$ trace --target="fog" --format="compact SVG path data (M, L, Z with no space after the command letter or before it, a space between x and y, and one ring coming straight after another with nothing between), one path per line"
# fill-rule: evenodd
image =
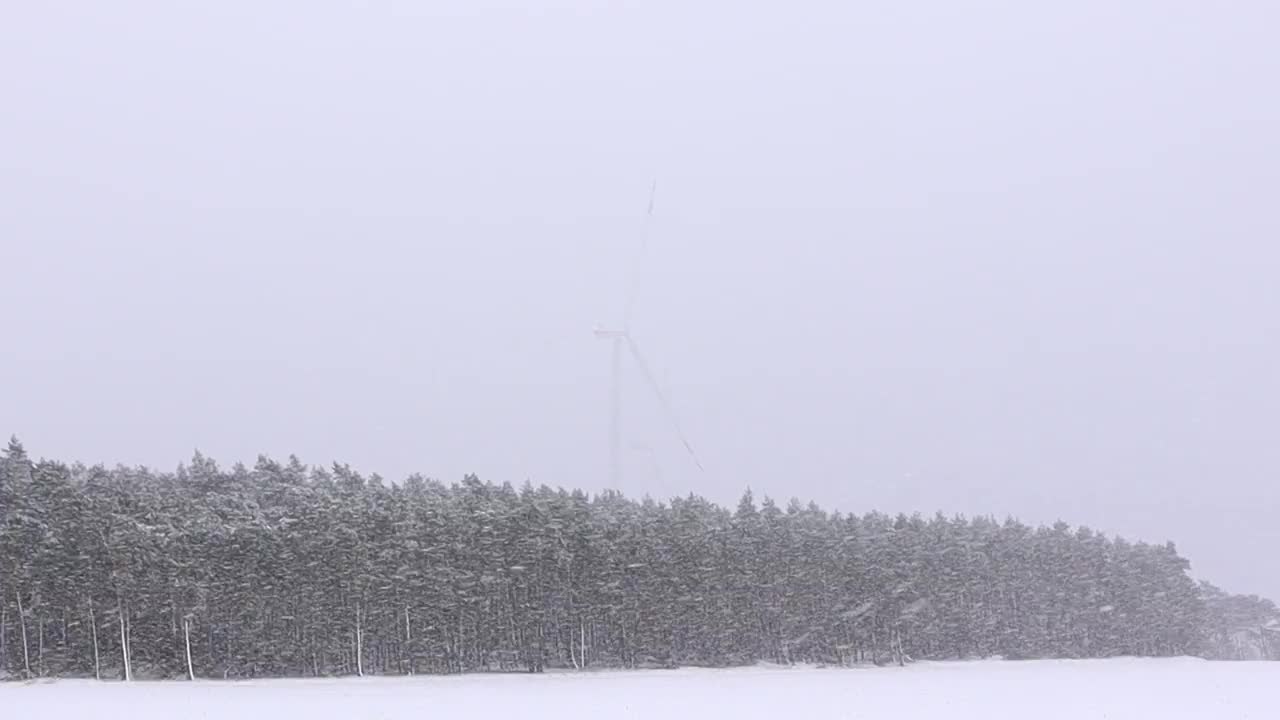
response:
M9 6L0 34L0 310L0 434L17 433L35 456L173 468L198 449L226 464L294 453L308 463L344 462L395 481L414 471L450 481L472 471L489 481L604 489L609 485L610 349L591 329L619 324L635 276L634 335L706 469L695 468L634 365L624 364L622 490L662 498L693 492L729 504L745 489L837 510L1014 515L1030 522L1066 521L1149 541L1174 540L1200 576L1234 591L1279 595L1280 252L1280 102L1275 3L1083 2L1052 6L1007 2L780 3L416 2L121 3L28 3ZM656 179L655 213L644 215Z

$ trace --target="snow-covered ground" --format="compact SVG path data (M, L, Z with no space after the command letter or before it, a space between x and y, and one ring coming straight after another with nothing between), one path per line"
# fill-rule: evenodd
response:
M671 720L683 718L797 720L801 718L996 719L1076 720L1280 718L1280 663L1214 663L1191 659L1153 660L1124 659L1103 661L1064 661L928 663L902 668L820 669L815 668L651 671L440 677L127 684L66 681L0 685L2 717L55 720L89 717L170 720L177 718L364 720L403 718L498 718L506 720L637 718Z

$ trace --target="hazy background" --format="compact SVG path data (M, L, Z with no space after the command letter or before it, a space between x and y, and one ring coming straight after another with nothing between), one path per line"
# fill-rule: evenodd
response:
M1280 290L1280 53L1274 44L1280 6L1272 2L770 2L86 2L6 3L0 40L0 433L17 432L36 456L174 467L197 448L225 463L295 453L311 464L341 460L396 480L411 472L601 489L607 485L609 350L590 330L620 320L652 179L660 186L633 327L708 469L694 470L632 366L627 366L625 491L666 497L691 491L731 504L743 489L842 509L1015 514L1031 522L1069 521L1152 541L1176 540L1197 573L1235 591L1280 595Z

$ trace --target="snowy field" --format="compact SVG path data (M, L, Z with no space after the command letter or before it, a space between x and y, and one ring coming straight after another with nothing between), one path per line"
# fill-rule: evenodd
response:
M559 718L732 719L867 718L981 720L1189 719L1280 718L1280 663L1213 663L1192 659L1126 660L928 663L905 668L688 670L440 677L131 684L66 681L0 684L0 704L4 717L60 720L93 716L137 720L188 718L354 720L413 718L492 718L530 720Z

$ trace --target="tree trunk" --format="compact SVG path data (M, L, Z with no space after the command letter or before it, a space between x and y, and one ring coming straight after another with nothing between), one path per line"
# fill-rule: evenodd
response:
M117 604L121 642L121 648L124 676L124 680L128 682L132 680L128 636L126 624L126 618L121 601L118 596Z
M37 659L38 675L44 677L44 640L45 632L44 630L45 622L42 616L38 621L38 652Z
M568 643L571 662L575 670L580 670L581 666L574 651L574 635L571 629L568 635ZM559 633L560 624L557 622L557 633Z
M183 622L183 627L185 648L185 652L189 681L195 681L192 659L190 640L190 618L184 617Z
M630 668L631 666L629 659L626 628L626 621L624 620L620 623L621 639L621 644L620 648L622 661L625 668Z
M93 649L94 663L95 679L101 681L100 666L100 660L98 636L94 611L90 602L89 613Z
M132 625L129 611L126 611L124 617L124 624L125 632L129 679L132 681L133 677L132 668Z
M408 657L408 675L414 675L414 659L411 645L412 637L409 607L406 605L404 609L405 619L405 653Z
M26 677L31 677L31 672L29 653L29 646L25 624L25 613L20 592L15 592L17 600L19 620L23 648L24 670Z
M361 621L361 611L360 604L356 603L355 612L356 610L356 624L355 628L356 636L356 667L358 676L363 677L363 641Z

